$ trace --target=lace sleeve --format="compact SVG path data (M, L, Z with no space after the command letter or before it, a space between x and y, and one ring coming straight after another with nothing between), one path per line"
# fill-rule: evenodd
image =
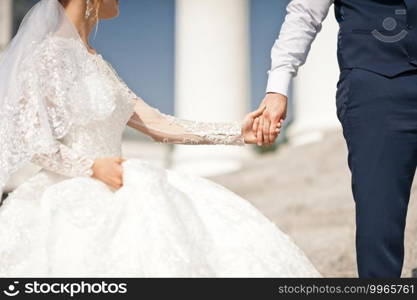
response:
M107 63L111 74L120 84L120 91L128 101L133 101L134 108L134 112L128 123L129 126L149 136L158 142L173 144L212 145L237 145L241 146L245 144L244 138L242 134L241 124L237 122L231 123L213 123L192 121L180 119L173 116L167 115L152 107L134 93L120 77L111 65Z
M180 119L172 116L161 113L160 111L147 105L141 98L134 98L135 104L135 111L128 125L146 134L151 137L156 141L164 143L175 144L204 145L244 145L244 140L241 131L241 126L238 122L232 123L216 123L200 122Z
M52 154L35 154L31 161L33 163L45 169L65 176L72 177L89 177L93 175L92 167L94 162L94 160L81 156L70 148L64 144L60 144L58 151Z

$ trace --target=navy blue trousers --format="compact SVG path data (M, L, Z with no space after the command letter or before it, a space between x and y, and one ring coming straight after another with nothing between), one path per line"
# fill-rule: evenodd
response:
M352 175L352 189L356 210L356 246L359 277L366 278L393 278L401 276L404 257L404 234L409 197L417 162L417 72L408 72L394 78L389 78L361 69L348 69L341 72L336 101L337 113L342 126L348 149L348 162Z

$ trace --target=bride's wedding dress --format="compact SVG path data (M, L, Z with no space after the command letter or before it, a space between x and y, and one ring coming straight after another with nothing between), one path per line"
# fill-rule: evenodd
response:
M20 102L19 112L24 116L21 125L37 118L36 109L30 106L45 100L48 116L59 139L59 148L54 153L34 155L31 160L43 169L12 192L0 208L0 277L126 277L313 277L320 276L314 267L292 240L245 200L219 185L205 179L156 167L142 160L128 160L123 163L124 186L116 191L91 176L93 159L121 155L122 132L128 124L161 142L185 144L216 144L243 145L240 126L236 124L204 123L181 120L163 114L149 106L132 92L102 57L88 52L81 40L51 34L31 50L32 54L21 63L20 79L24 93ZM39 147L48 145L39 142Z

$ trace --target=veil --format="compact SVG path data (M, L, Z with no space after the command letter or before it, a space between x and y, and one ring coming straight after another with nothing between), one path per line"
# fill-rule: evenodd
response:
M43 51L36 52L37 47L51 35L62 38L69 38L82 43L81 39L75 27L66 15L64 9L58 0L41 0L28 12L20 26L17 34L10 43L0 58L0 192L1 194L11 174L27 164L35 154L50 154L58 151L59 144L58 139L65 135L73 122L75 113L71 113L71 104L64 101L70 89L65 86L57 97L51 97L45 93L59 83L59 74L52 74L47 80L51 85L41 78L44 72L59 72L59 70L48 70L46 66L37 60L37 55ZM57 100L52 98L61 98Z

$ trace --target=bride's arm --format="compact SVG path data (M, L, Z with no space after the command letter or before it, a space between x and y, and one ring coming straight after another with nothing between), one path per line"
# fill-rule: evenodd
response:
M57 152L49 154L35 154L31 161L33 163L45 169L53 172L59 174L70 177L89 177L93 175L93 171L92 168L94 164L94 160L86 157L81 156L73 150L67 146L63 144L59 144L59 148Z
M256 111L247 115L242 123L236 122L229 123L213 122L201 122L181 119L170 115L163 114L158 110L150 106L133 92L129 88L120 78L118 78L126 92L126 96L129 100L134 102L134 112L128 123L129 126L149 136L154 140L158 142L173 144L202 145L240 145L256 143L256 136L252 128L255 119L263 113L264 108L260 108Z
M245 142L242 133L242 126L238 122L232 123L216 123L200 122L185 120L161 113L159 110L151 107L140 98L136 97L133 98L135 111L128 124L130 127L134 128L151 137L156 141L171 144L200 144L213 145L217 144L230 145L244 145Z
M76 177L90 177L101 181L110 187L117 190L123 186L123 170L121 165L125 159L118 157L106 157L93 160L87 157L82 156L69 147L61 143L55 153L47 154L36 154L31 160L31 162L45 169L58 174L73 178Z

